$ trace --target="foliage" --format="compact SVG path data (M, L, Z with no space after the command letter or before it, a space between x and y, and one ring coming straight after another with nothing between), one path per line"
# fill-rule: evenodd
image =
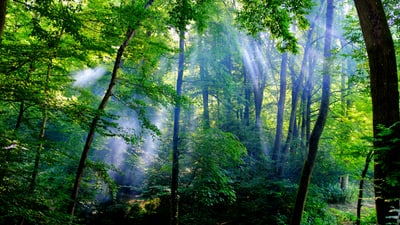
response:
M258 174L249 180L245 180L239 184L238 183L237 192L239 197L236 203L232 208L231 215L236 215L232 218L240 224L270 224L268 223L277 224L287 224L290 216L290 202L293 202L296 190L296 186L286 181L272 180L268 180ZM264 203L268 201L268 205Z
M241 25L244 28L251 34L256 34L264 31L268 29L274 38L278 40L277 47L283 50L288 50L294 52L298 52L297 39L295 36L290 30L292 25L297 25L300 29L304 29L308 26L308 22L305 17L311 8L312 4L311 1L306 0L286 1L261 1L254 0L250 1L242 1L242 6L238 11L238 21Z
M209 11L212 9L211 4L214 1L206 0L198 0L194 1L186 0L177 0L173 1L171 10L169 11L170 17L170 24L178 30L181 31L186 31L188 25L193 21L195 22L199 31L203 31L206 26L206 19L207 21Z
M217 129L212 128L204 130L201 130L193 135L191 139L193 142L193 152L190 153L191 155L190 159L193 166L191 174L193 180L191 182L189 191L192 197L205 206L212 206L218 204L228 204L234 202L236 199L236 195L232 185L232 179L234 178L233 169L242 163L242 157L246 152L244 147L235 136Z
M181 103L183 111L179 143L180 153L180 224L288 224L293 204L307 142L302 125L306 118L303 101L296 114L295 132L283 177L276 177L270 157L276 123L276 113L279 89L279 64L281 56L274 45L280 50L289 50L300 54L294 56L289 54L288 87L299 77L305 34L302 30L308 28L307 13L318 14L310 1L240 1L236 6L234 1L187 0L157 1L147 10L142 10L147 1L101 1L97 0L71 1L42 0L38 1L8 1L6 24L0 47L0 224L164 224L169 220L172 122L171 104ZM371 105L366 52L355 9L345 0L336 5L337 23L344 26L335 32L335 57L331 64L333 68L330 113L323 136L304 216L304 224L337 224L354 220L354 213L342 210L355 201L356 188L367 153L371 151L372 141ZM65 213L77 165L90 123L97 114L101 116L80 191L79 204L75 219ZM311 83L309 123L314 123L321 95L320 70L321 30L317 19L312 41L311 55L305 61L309 75L301 84ZM97 110L98 104L108 84L117 48L126 37L126 30L136 29L135 35L123 56L116 85L106 110L102 113ZM175 79L177 53L175 36L170 27L186 32L183 97L177 96L171 81ZM396 54L400 52L398 42L399 9L397 1L385 0L385 7L396 44ZM73 85L75 76L84 69L100 66L106 70L103 77L79 87ZM255 86L251 84L261 77L266 80L261 113L261 127L255 125ZM376 217L371 204L363 207L362 224L373 224ZM30 188L38 147L42 145L34 190ZM208 99L209 127L204 126L203 89L207 92ZM248 73L244 55L247 51L249 59L260 70L252 76ZM384 138L393 134L393 127L381 125L379 137ZM348 188L343 190L337 180L343 175L350 175ZM292 89L288 88L284 112L289 113ZM288 114L284 115L283 132L288 130ZM45 114L47 119L44 129L44 138L39 137ZM372 196L373 188L369 181L366 196ZM395 175L387 180L394 185L399 178ZM372 167L367 174L368 179L373 174ZM239 26L252 36L238 30ZM399 142L395 136L391 141Z

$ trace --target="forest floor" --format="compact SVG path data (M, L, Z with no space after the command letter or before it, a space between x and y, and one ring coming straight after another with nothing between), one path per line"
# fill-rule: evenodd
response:
M351 203L339 204L329 204L328 208L335 217L338 225L353 225L356 220L357 205L355 201ZM363 224L375 224L374 221L374 217L375 207L373 202L368 201L363 203L361 210L361 221L364 221Z

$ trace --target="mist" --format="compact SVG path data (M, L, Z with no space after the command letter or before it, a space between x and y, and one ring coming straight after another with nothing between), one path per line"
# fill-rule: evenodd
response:
M72 76L72 77L75 81L73 82L73 86L76 87L82 87L80 88L88 87L94 84L104 76L107 71L106 70L103 66L98 66L94 68L89 68L79 71L75 72Z

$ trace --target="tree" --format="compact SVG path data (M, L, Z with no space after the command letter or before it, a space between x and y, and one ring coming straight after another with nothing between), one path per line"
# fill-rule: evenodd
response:
M318 116L311 134L309 143L308 154L303 166L303 169L301 174L299 186L291 220L291 224L296 225L301 223L302 216L304 208L311 176L318 150L318 146L326 121L328 114L329 109L330 93L330 77L331 49L333 22L333 17L334 11L333 0L327 0L326 22L326 26L324 42L324 61L322 73L323 73L322 94L320 107Z
M310 156L315 162L303 214L303 223L341 223L342 217L332 218L339 210L326 210L348 197L354 197L360 174L366 178L364 198L371 196L369 178L373 174L362 164L372 144L372 117L366 59L359 24L351 20L349 31L359 39L338 39L330 61L323 61L324 30L326 1L312 9L309 30L301 30L298 23L307 12L305 0L267 0L231 1L187 0L156 1L146 10L145 5L148 0L84 1L41 0L37 1L9 1L0 52L0 224L68 224L76 222L84 224L160 224L166 221L176 224L289 224L298 187L297 181L308 149L314 150L318 131L315 127L310 144L311 129L316 121L322 93L322 76L329 64L331 76L329 116L318 144L318 153ZM387 143L395 145L397 139L396 125L379 125L378 141L385 140L385 148L374 149L374 154L388 152ZM77 86L78 75L100 65L104 70L104 76L83 86ZM345 18L357 19L355 9L349 9L347 0L336 5L341 12L350 14ZM349 187L345 192L339 188L338 177L344 174L350 174ZM77 194L74 216L67 212L73 192ZM234 19L243 20L243 27L250 26L251 35L241 31ZM289 150L281 152L289 130L294 135L288 143ZM348 60L356 51L360 63L356 65ZM389 25L393 32L398 20L389 16ZM339 19L335 19L335 36L340 36ZM385 7L388 16L398 15L398 11ZM123 42L134 28L134 34L128 45ZM277 165L282 166L284 176L277 176ZM390 174L387 181L398 181L396 174ZM78 173L83 176L72 192ZM361 216L360 221L371 219L373 215ZM388 7L397 7L395 0L386 0L394 3ZM291 100L295 100L296 108L291 108ZM289 116L292 109L293 113L291 126ZM288 157L280 162L282 153ZM282 51L290 49L298 54Z
M140 25L143 18L139 17L133 24L131 24L126 33L126 38L120 46L117 53L114 64L110 80L109 85L105 93L101 102L98 107L98 111L95 116L92 120L80 160L75 179L73 188L71 194L71 202L68 208L68 213L74 216L74 213L77 201L78 193L84 170L89 151L94 138L94 135L102 114L109 100L112 95L113 89L117 81L118 71L121 65L122 57L125 50L131 40L134 36L136 31ZM151 6L154 0L148 0L144 6L144 10Z
M261 1L242 1L242 7L238 12L238 17L237 19L242 27L246 29L249 33L254 35L267 29L268 29L272 36L278 40L277 46L281 49L295 52L298 51L297 40L293 33L289 30L291 25L296 25L301 28L305 28L308 24L305 16L311 7L311 1L305 0L297 0L288 2L280 0L271 2L263 0Z
M305 155L307 151L311 132L311 109L313 90L315 69L317 62L316 57L317 59L316 52L312 48L313 44L318 38L318 31L315 31L318 22L324 10L323 9L325 0L321 0L319 8L317 11L317 15L313 18L310 27L310 29L307 33L307 38L306 45L304 51L308 53L303 55L308 57L308 69L304 68L306 67L305 61L302 61L300 73L308 73L304 75L305 79L305 84L303 92L301 97L300 108L300 112L301 116L300 118L301 122L300 129L301 129L300 134L301 148L300 150L302 155ZM316 36L314 40L310 40L314 34ZM318 45L313 48L318 50Z
M34 191L36 184L36 179L38 172L40 161L44 143L44 139L46 130L46 126L48 118L48 108L47 103L41 103L43 104L42 113L42 119L40 127L39 140L39 145L38 145L36 154L35 159L34 166L31 178L30 187L30 191ZM44 91L45 99L43 100L47 101L48 95L48 91L49 81L51 74L52 60L50 60L47 71L45 84Z
M201 58L199 64L200 70L199 72L201 83L202 100L203 104L203 125L204 129L210 128L210 122L209 103L209 90L208 86L209 86L208 82L209 80L208 71L206 67L205 61L204 58L206 57L202 57L202 60ZM199 38L199 47L201 47L202 43L202 38Z
M12 203L14 207L4 203L2 210L13 210L18 213L5 215L6 221L19 220L20 223L39 223L39 217L42 217L41 223L50 223L51 217L56 220L62 217L66 220L70 218L63 213L56 216L59 208L65 200L61 191L65 187L58 182L46 183L47 177L50 173L47 166L50 158L57 162L62 151L53 143L55 135L46 132L49 126L54 128L58 122L69 120L67 111L71 114L73 102L71 98L66 97L71 81L66 72L76 65L82 64L77 59L77 52L82 45L83 35L76 31L81 29L77 15L79 10L76 4L70 2L62 3L51 1L30 2L28 3L16 1L8 10L7 23L7 28L1 44L1 94L2 110L7 109L8 113L4 115L4 121L9 120L8 124L13 124L12 136L6 137L19 145L18 149L25 148L30 151L21 151L11 147L4 157L18 168L16 172L13 167L1 167L4 172L0 176L0 184L16 202ZM23 177L31 177L27 179L20 179L20 183L7 182L14 173L13 170ZM50 203L42 200L51 195L54 201ZM18 105L14 113L7 105ZM62 185L58 193L50 193ZM81 60L85 57L85 54L78 53ZM64 162L60 164L56 163L59 168L65 166ZM16 160L16 154L25 160ZM23 190L24 195L18 195L17 192ZM6 125L1 128L7 130ZM59 116L56 122L55 115ZM77 124L71 123L70 127ZM49 210L50 206L55 208Z
M288 56L287 53L282 54L281 70L280 74L279 99L278 104L277 119L276 132L275 137L274 146L272 154L272 160L276 162L278 160L281 147L283 128L284 109L286 97L286 84L287 64L287 60Z
M254 58L256 63L251 67L254 67L255 71L249 70L249 71L251 78L251 82L253 90L254 103L255 117L255 125L258 130L261 130L261 114L263 103L264 96L264 92L266 87L266 83L268 74L267 73L267 69L264 67L267 65L258 65L263 62L261 55L260 49L257 47L259 41L258 40L254 40L250 44L254 50L255 54ZM271 46L267 46L267 48L269 47Z
M174 114L173 137L173 159L172 166L171 189L171 225L179 225L178 214L179 210L178 205L179 205L178 198L179 173L179 126L180 114L181 106L178 100L174 109ZM178 69L178 73L176 85L176 92L178 97L182 97L182 87L184 64L184 39L185 31L180 29L179 34L179 48L180 52L179 54Z
M309 57L311 49L313 43L312 38L315 31L316 21L318 20L319 14L317 14L310 27L307 33L306 42L304 49L303 57L300 70L300 73L296 79L294 74L292 74L292 89L291 108L289 122L289 127L288 129L285 143L283 145L282 149L273 149L278 153L275 153L276 160L278 160L277 167L277 174L282 175L284 171L286 161L289 150L292 144L292 142L295 137L296 130L298 129L296 123L298 103L301 92L303 88L304 79L307 68L307 62L310 58ZM311 62L308 63L311 64Z
M185 170L186 180L183 184L181 189L184 195L181 199L183 205L189 205L185 210L191 212L189 221L211 221L211 218L202 218L207 211L211 211L215 208L224 206L228 206L236 202L237 196L235 189L235 185L238 174L236 169L243 165L242 157L246 154L246 149L236 136L228 132L222 131L216 128L208 128L204 129L201 127L190 134L191 138L189 145L192 150L184 157L188 159L188 164Z
M366 175L368 171L369 165L373 157L373 151L370 151L366 156L364 168L361 175L361 179L359 183L359 190L357 202L357 206L356 215L357 219L356 220L356 224L359 225L361 224L361 210L363 197L364 189L364 184L366 177Z
M243 1L243 7L238 11L238 15L237 19L242 27L247 31L254 36L259 32L263 32L267 29L270 33L272 38L277 40L277 48L281 50L286 50L294 52L298 52L297 40L290 30L290 26L296 26L302 29L306 28L308 24L305 16L311 7L311 2L307 0L301 0L297 1L293 1L289 3L282 1ZM275 148L272 157L279 159L283 154L279 154L281 150ZM302 77L299 78L297 83L302 83ZM297 101L295 98L295 105L297 105ZM299 88L302 85L298 84ZM282 169L278 169L279 172Z
M170 10L171 19L171 23L177 31L179 36L179 46L178 69L178 73L176 83L176 93L178 98L182 97L182 87L184 67L184 62L185 58L184 54L185 48L185 34L188 26L191 21L195 21L200 31L204 29L207 12L207 7L210 2L207 0L201 0L193 2L186 0L177 0L173 5L171 12ZM171 225L179 225L178 214L179 211L178 206L179 205L178 198L179 172L179 157L180 153L179 148L179 139L180 119L181 103L179 99L175 105L174 112L173 137L172 144L172 157L173 155L172 164L171 187Z
M374 152L375 152L374 165L375 201L376 206L377 220L377 224L388 224L397 220L390 215L396 214L399 209L400 185L399 179L400 175L399 167L400 159L400 143L397 139L400 133L399 120L400 122L399 104L398 78L394 45L383 6L381 0L368 0L364 1L356 0L354 1L357 11L368 56L370 80L370 88L372 100L373 118ZM386 128L391 128L389 135L381 135L382 126Z

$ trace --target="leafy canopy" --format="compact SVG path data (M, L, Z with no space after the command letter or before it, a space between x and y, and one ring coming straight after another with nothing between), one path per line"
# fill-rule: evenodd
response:
M294 52L298 52L297 39L291 30L293 25L301 29L305 29L308 25L307 19L305 18L312 6L312 2L309 0L254 0L245 1L241 0L242 6L237 13L237 20L240 26L250 34L255 35L260 32L264 32L267 28L272 36L278 40L277 44L280 50L288 50Z

